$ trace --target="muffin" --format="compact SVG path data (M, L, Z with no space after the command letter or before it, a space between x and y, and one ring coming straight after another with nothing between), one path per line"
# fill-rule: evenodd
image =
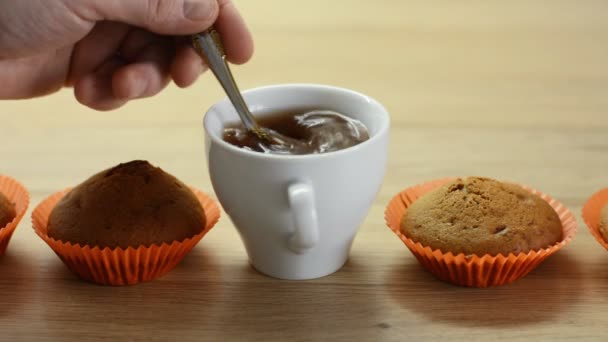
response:
M17 228L29 205L29 193L23 184L8 176L4 175L0 175L0 256L4 255L13 235Z
M16 216L16 212L15 205L8 200L1 192L0 194L0 229L8 225Z
M582 217L590 232L597 242L606 249L608 249L608 188L603 188L586 200L582 209Z
M53 209L48 219L47 234L54 239L74 244L114 248L119 247L124 249L130 247L157 245L190 238L202 232L206 225L205 214L200 202L191 190L183 183L171 175L145 161L138 160L122 164L98 173L94 175L73 189L62 198Z
M401 232L407 237L425 246L456 254L462 253L466 255L503 254L526 252L548 247L562 240L562 225L556 212L545 200L516 185L479 177L467 177L451 181L427 193L412 203L403 216L401 224Z
M600 213L600 217L598 227L598 229L600 233L607 242L608 240L608 205L604 205L606 206L603 206Z

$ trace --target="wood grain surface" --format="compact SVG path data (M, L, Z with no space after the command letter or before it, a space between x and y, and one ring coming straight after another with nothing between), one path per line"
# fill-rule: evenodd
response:
M16 231L6 255L0 259L0 341L93 341L97 340L188 341L259 341L546 340L606 340L608 336L608 253L592 237L579 216L584 201L596 191L608 185L608 3L604 1L483 1L241 0L236 2L249 23L257 43L254 60L233 70L243 88L290 82L307 82L337 85L364 92L385 104L392 118L389 167L385 182L356 239L348 264L336 274L314 281L279 281L260 275L248 266L246 254L236 231L224 213L218 225L173 272L153 282L130 287L101 287L79 281L33 232L28 213ZM94 112L77 104L70 90L42 99L0 102L0 173L18 178L31 191L32 208L50 193L78 183L101 169L137 158L149 160L192 185L212 194L204 153L201 119L206 109L223 96L213 78L208 75L187 91L172 87L154 99L136 101L119 110L106 113ZM404 246L384 224L383 211L390 198L403 188L424 181L452 175L480 175L518 182L540 189L566 204L576 215L580 228L575 240L525 278L507 287L469 290L440 282L422 269Z

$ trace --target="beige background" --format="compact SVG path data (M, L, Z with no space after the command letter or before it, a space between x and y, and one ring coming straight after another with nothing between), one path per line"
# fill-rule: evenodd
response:
M472 340L607 339L605 325L608 312L608 254L590 235L579 217L585 199L608 183L607 141L608 117L608 4L604 1L468 1L242 0L238 2L255 35L257 52L252 62L234 70L243 88L286 82L317 82L349 87L378 98L393 115L389 170L381 191L354 244L351 259L342 271L326 278L302 282L278 281L261 276L250 268L238 236L225 214L218 225L172 273L154 282L126 288L99 287L79 281L67 271L49 248L33 233L28 215L22 222L0 264L0 340L65 340L92 339L151 340L372 340L437 339ZM485 290L461 288L441 283L421 269L405 247L383 224L383 209L394 193L409 185L446 175L486 175L534 186L562 201L575 213L581 225L575 241L523 279L510 286ZM205 109L223 96L212 78L208 76L188 90L169 89L154 99L135 102L115 112L97 113L76 104L69 89L41 100L0 102L0 173L16 177L31 190L32 206L54 191L78 183L96 171L136 158L148 159L190 184L212 193L203 153L201 121Z

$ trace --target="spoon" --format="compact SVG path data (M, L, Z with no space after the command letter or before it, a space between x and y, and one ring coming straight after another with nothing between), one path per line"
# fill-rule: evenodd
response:
M194 49L197 53L207 64L224 90L240 118L245 128L259 139L259 147L263 152L286 153L297 153L300 151L304 151L307 147L304 142L285 136L275 131L262 127L258 124L248 108L234 79L226 60L222 42L219 33L212 27L206 31L191 36L191 43Z

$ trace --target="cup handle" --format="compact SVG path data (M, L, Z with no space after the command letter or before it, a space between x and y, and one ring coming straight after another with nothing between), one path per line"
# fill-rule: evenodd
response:
M314 202L314 192L312 186L306 183L293 183L288 188L288 199L294 223L295 230L288 239L288 245L289 249L296 253L301 254L305 253L316 245L319 239L319 234L317 214Z

